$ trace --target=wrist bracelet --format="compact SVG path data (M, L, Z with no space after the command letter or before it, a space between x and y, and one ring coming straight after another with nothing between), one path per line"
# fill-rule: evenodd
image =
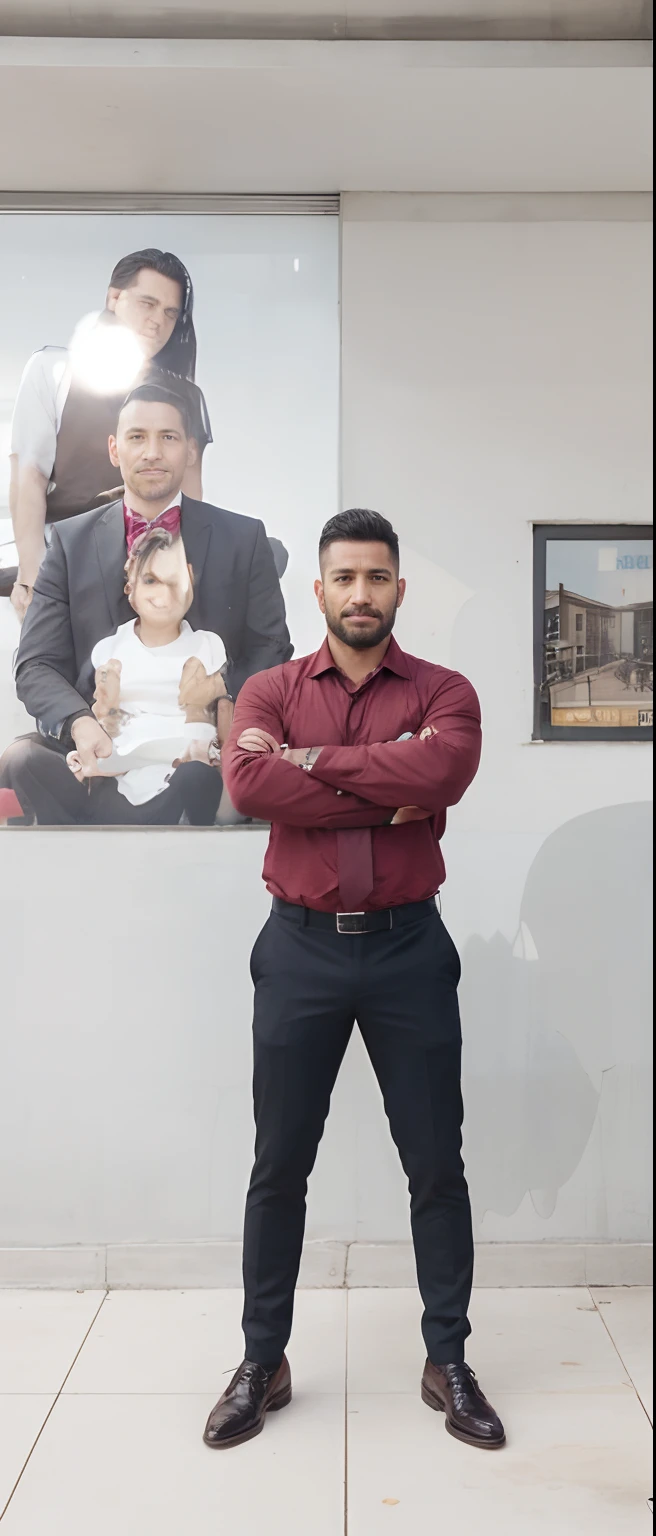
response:
M223 702L228 702L234 704L234 699L231 695L226 693L226 694L218 696L217 701L217 705Z

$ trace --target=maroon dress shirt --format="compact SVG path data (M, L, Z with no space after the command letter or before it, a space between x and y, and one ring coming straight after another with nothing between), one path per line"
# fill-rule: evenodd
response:
M295 660L249 678L238 695L231 734L222 756L223 773L233 804L241 812L273 823L263 873L269 891L286 901L324 911L379 910L433 897L446 876L440 844L446 825L446 809L459 801L477 772L481 747L480 707L473 687L462 675L403 653L393 637L382 664L359 685L352 684L335 666L327 640L316 655ZM248 727L259 727L290 747L323 748L310 773L277 754L254 754L237 747L238 737ZM365 866L363 884L370 889L356 908L347 903L353 864L368 865L367 849L371 851L369 873ZM413 805L430 812L429 819L393 826L390 821L398 808ZM353 833L355 859L347 860L348 834ZM411 731L413 740L397 740Z

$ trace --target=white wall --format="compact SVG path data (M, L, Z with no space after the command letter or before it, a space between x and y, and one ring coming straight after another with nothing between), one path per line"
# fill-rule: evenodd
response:
M343 492L345 504L373 504L392 518L401 533L409 591L398 633L409 649L467 672L481 693L486 744L480 776L449 824L444 912L464 954L463 1010L466 1047L467 1137L478 1233L488 1238L644 1238L649 1234L649 807L653 753L644 744L532 744L532 523L576 520L637 522L650 519L650 225L575 221L540 222L540 201L516 202L507 220L481 202L480 222L453 222L449 204L439 199L346 198L343 237ZM399 1234L405 1222L401 1180L391 1201L385 1129L371 1097L361 1140L358 1179L361 1221L368 1235Z
M380 506L399 527L410 588L399 636L410 649L466 670L482 693L487 747L478 781L449 823L445 915L463 953L468 1156L478 1235L490 1239L647 1239L649 1232L647 1061L649 1046L649 747L612 744L532 746L531 520L648 518L648 227L640 223L537 222L530 202L511 222L441 222L450 205L416 198L408 202L347 200L343 233L343 501ZM265 834L234 832L9 832L1 841L2 1004L11 1026L0 1033L0 1245L238 1237L251 1155L249 948L268 905L259 878ZM406 1193L368 1065L355 1042L337 1090L311 1193L309 1235L364 1240L398 1239L408 1234Z

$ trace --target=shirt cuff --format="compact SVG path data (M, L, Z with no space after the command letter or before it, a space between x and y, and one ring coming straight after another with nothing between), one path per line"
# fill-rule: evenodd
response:
M72 725L78 718L87 717L94 719L93 711L87 707L78 710L60 722L50 734L59 741L63 741L71 737L71 729Z

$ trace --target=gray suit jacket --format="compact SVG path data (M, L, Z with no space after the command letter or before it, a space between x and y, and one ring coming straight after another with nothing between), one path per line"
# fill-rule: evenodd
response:
M62 722L90 706L95 688L91 654L96 643L134 616L124 591L126 550L122 502L118 500L105 509L91 511L54 525L52 541L41 568L21 634L16 665L17 695L45 732L58 737ZM273 556L262 522L182 496L181 532L195 579L194 599L187 617L192 628L214 631L223 639L228 660L226 679L228 689L235 697L246 678L289 659L293 652L286 624L284 603Z

